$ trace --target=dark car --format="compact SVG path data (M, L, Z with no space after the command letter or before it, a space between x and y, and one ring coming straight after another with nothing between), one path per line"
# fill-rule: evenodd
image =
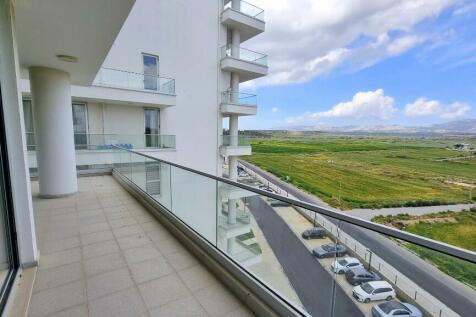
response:
M345 275L346 279L350 284L355 286L364 283L372 281L377 281L382 280L381 276L374 272L372 272L362 267L355 267L357 268L352 268L346 271Z
M324 228L320 227L312 227L314 228L306 229L306 230L302 232L302 238L309 240L310 239L320 238L324 238L326 235L326 231Z
M326 244L316 248L312 250L313 255L317 257L317 258L332 257L337 256L337 257L345 255L347 251L344 245L338 244L334 244L330 243L332 244Z

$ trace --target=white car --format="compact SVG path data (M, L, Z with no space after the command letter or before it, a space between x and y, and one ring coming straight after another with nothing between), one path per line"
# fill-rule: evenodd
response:
M349 269L357 267L363 267L363 266L360 261L356 258L352 257L346 257L344 258L339 260L335 260L331 265L331 270L335 273L342 274L346 272Z
M373 317L386 317L399 316L406 317L421 317L423 316L421 311L413 305L406 303L402 303L395 301L389 301L387 302L381 303L374 306L371 311Z
M371 281L355 287L353 289L353 296L357 301L367 303L371 301L383 300L387 300L387 301L391 300L396 297L396 293L392 286L388 282L384 281Z

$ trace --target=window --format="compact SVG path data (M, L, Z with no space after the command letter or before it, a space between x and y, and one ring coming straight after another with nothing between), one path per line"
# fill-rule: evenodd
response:
M4 124L2 95L0 90L0 315L1 315L14 280L19 264L14 221L14 215L10 179Z
M34 125L33 112L31 100L25 99L23 101L23 105L24 121L26 138L27 150L32 151L34 151L36 147L34 132Z
M142 54L143 65L144 83L144 89L158 91L158 78L159 68L158 70L159 64L158 57L153 55L147 54Z
M146 147L160 147L160 138L159 134L160 128L160 109L144 109L145 125L145 143Z
M82 103L73 103L72 106L73 118L74 134L74 138L76 149L87 149L88 143L88 138L87 131L88 133L87 124L87 111L86 104Z

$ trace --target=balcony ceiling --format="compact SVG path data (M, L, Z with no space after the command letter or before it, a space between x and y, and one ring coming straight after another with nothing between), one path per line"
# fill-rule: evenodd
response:
M59 69L70 73L72 84L90 85L103 62L136 0L40 0L15 0L15 26L20 63L22 67L41 66ZM79 60L75 63L65 62L58 59L57 54L71 55Z

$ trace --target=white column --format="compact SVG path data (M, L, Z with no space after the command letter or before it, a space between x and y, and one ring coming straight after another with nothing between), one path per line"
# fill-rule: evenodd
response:
M238 157L236 156L229 156L228 160L229 170L229 179L233 181L237 181L237 177L238 177L237 173L238 161Z
M239 58L240 57L240 53L239 48L241 43L240 38L240 34L239 30L233 29L231 32L231 56L235 58Z
M238 115L233 114L235 115L230 115L229 122L229 127L230 141L230 145L233 146L237 146L238 144Z
M230 78L230 84L231 96L230 101L234 104L238 104L239 102L239 74L237 73L232 72Z
M241 6L241 0L231 0L231 7L234 9L239 11Z
M59 70L40 67L30 67L30 82L34 114L35 134L36 138L39 187L41 196L53 198L75 193L77 189L76 163L75 154L71 91L69 74Z

